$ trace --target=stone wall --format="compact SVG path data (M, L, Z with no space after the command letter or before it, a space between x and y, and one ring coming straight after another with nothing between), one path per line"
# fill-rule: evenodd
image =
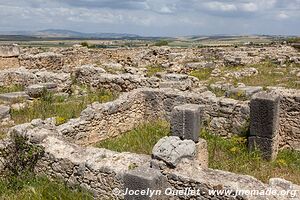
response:
M1 58L0 56L0 70L5 69L18 68L20 66L19 61L19 59L15 57L7 58Z
M154 88L164 88L168 87L183 90L183 91L198 87L199 81L196 77L189 76L183 74L161 73L159 77L146 77L146 73L140 71L144 68L134 68L128 67L123 69L128 70L128 73L118 74L111 74L107 73L103 68L98 67L94 65L83 65L74 69L72 75L76 82L85 85L95 88L103 89L103 88L115 91L123 92L127 92L137 88L149 87ZM144 69L146 71L148 69Z
M60 70L62 70L64 65L63 55L62 54L58 54L51 52L44 52L46 53L42 53L34 55L30 55L24 54L19 57L21 67L22 66L26 66L27 69L45 69L53 71Z
M277 90L279 91L275 91L280 94L282 98L281 97L280 106L280 119L279 126L280 142L279 146L282 148L286 147L295 149L300 150L300 95L300 91L298 90Z
M71 141L80 144L84 145L93 144L96 142L109 138L117 136L123 133L132 129L139 124L144 122L145 120L144 114L145 108L143 93L136 91L131 92L123 94L115 101L101 104L99 103L94 103L84 110L79 118L72 119L68 122L64 124L59 126L58 129L63 135Z
M0 73L0 86L19 85L25 86L25 87L33 84L46 83L50 83L48 82L54 83L58 85L59 90L68 90L72 83L71 77L69 73L57 72L57 73L44 70L29 70L22 67L20 67L22 68L1 70Z
M18 57L20 54L20 49L18 45L4 45L0 46L0 70L2 69L15 68L20 66Z
M116 136L130 130L137 125L144 122L155 119L163 119L170 120L170 115L173 108L178 105L189 103L203 105L204 113L204 119L207 129L216 134L227 137L236 134L246 134L249 127L250 110L248 101L240 101L227 98L219 98L209 91L201 93L197 93L188 91L181 91L168 88L162 89L140 88L124 94L117 100L104 104L94 103L81 113L81 117L72 120L58 127L63 134L71 140L80 144L90 144L107 138ZM290 147L295 149L299 149L299 131L298 117L299 99L296 94L293 101L288 101L289 96L282 96L280 116L280 122L281 148Z
M151 160L150 156L128 153L119 153L104 149L79 146L68 142L56 130L53 120L49 119L45 121L39 120L35 120L30 123L19 125L12 128L10 132L11 135L17 134L28 138L31 144L43 147L45 153L41 160L39 160L35 168L36 172L47 176L51 178L60 178L70 185L78 185L91 191L94 195L96 199L124 199L122 192L125 190L124 177L133 170L140 168L150 168L151 164ZM266 199L266 196L253 196L249 194L235 197L228 195L208 194L209 190L231 190L233 196L236 190L253 190L266 191L269 189L281 191L282 190L299 191L300 187L282 179L275 178L271 179L268 184L262 182L252 177L245 175L240 175L219 170L205 169L188 161L183 161L175 168L153 168L153 170L159 170L162 176L167 182L165 186L174 190L196 189L200 189L200 195L183 196L161 197L158 199L218 199L222 200L233 199L261 200ZM285 196L267 196L268 199L273 200L297 199L300 193L294 193L293 196L289 195ZM150 181L152 177L148 177Z
M224 98L218 98L210 92L201 93L183 92L177 90L173 90L169 88L163 89L156 89L144 88L135 90L124 94L115 101L103 104L95 103L90 106L82 112L80 117L72 120L58 127L59 131L73 142L85 145L94 143L110 137L113 137L130 130L140 123L155 119L165 119L169 120L172 109L176 106L184 103L203 104L205 114L204 119L210 124L209 129L221 135L229 136L233 133L239 133L244 127L248 120L249 112L248 103ZM220 119L225 120L225 124L217 123Z
M35 120L29 123L16 126L11 130L10 134L14 134L21 135L29 139L29 142L34 145L37 145L43 148L45 152L41 160L39 160L35 168L36 173L46 175L51 178L59 178L63 180L71 186L78 185L89 190L97 197L101 199L116 199L112 192L113 188L123 188L123 174L131 168L140 166L147 162L150 160L150 156L134 154L132 153L119 153L104 149L95 148L89 147L85 148L65 141L59 133L55 129L52 121Z

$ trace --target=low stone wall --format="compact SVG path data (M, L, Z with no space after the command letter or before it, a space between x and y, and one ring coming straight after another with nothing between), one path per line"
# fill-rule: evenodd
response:
M19 61L19 59L15 57L5 58L0 57L0 70L5 69L18 68L20 66Z
M20 65L22 66L26 66L27 69L46 69L51 71L62 70L64 65L63 55L51 52L44 52L46 53L42 53L35 55L30 55L24 54L20 56L19 57Z
M123 188L123 176L125 172L135 167L139 167L150 160L150 156L134 154L132 153L119 153L104 149L94 148L90 147L86 148L66 142L54 128L54 124L50 121L35 120L29 123L16 126L11 130L10 134L16 134L28 138L31 144L43 147L45 153L44 154L41 160L39 160L35 168L37 174L46 175L51 178L60 178L70 185L79 185L94 193L95 197L102 199L116 199L112 192L113 188Z
M37 173L46 175L51 178L60 178L70 185L79 185L94 193L95 199L124 199L124 192L126 188L125 178L128 173L131 174L136 170L140 169L151 169L157 176L161 176L164 181L164 186L157 189L163 189L168 188L174 191L190 189L193 190L200 190L199 194L187 196L181 195L153 198L151 199L218 199L222 200L233 199L262 200L267 198L271 200L279 200L297 199L299 196L300 187L282 179L270 179L269 184L265 184L254 178L249 176L236 174L219 170L208 169L204 169L192 162L186 161L181 162L176 168L150 168L150 156L127 153L119 153L108 150L88 147L87 148L67 142L56 130L53 123L50 119L47 121L35 120L30 123L16 126L11 129L10 134L14 134L21 135L27 138L31 144L43 147L45 153L41 160L39 160L35 168ZM266 191L271 189L279 191L283 190L293 192L289 195L281 196L272 195L266 196L253 196L249 194L233 196L237 190L253 190ZM232 195L225 195L209 194L209 190L230 190ZM140 177L143 178L145 171L140 171ZM146 179L151 183L152 179L152 175Z
M161 74L160 77L146 77L144 73L139 74L139 68L124 68L130 71L135 71L135 73L113 74L106 73L105 69L92 65L83 65L75 68L72 74L73 78L79 83L84 85L88 85L94 88L103 88L121 92L127 92L137 88L149 87L152 88L164 88L168 87L178 89L183 91L198 87L199 81L196 77L194 77L182 74Z
M19 85L21 85L25 87L33 84L46 83L53 83L57 84L59 89L63 91L68 90L72 83L71 77L69 73L58 72L58 73L46 71L47 70L29 70L22 67L21 68L13 69L9 69L0 71L0 86Z
M234 134L243 134L248 130L249 126L250 109L248 101L241 101L225 98L218 98L213 93L209 92L198 93L175 90L168 88L162 89L140 88L124 94L118 99L112 102L103 104L95 103L82 112L81 117L72 120L58 127L63 134L71 140L80 144L91 144L103 140L107 138L116 136L130 130L137 125L146 121L156 119L164 119L169 121L172 110L175 106L188 103L202 105L204 112L204 121L208 130L219 135L228 137ZM280 148L290 147L295 149L299 148L298 141L299 135L298 131L299 127L297 120L299 121L297 109L299 109L298 94L294 98L294 102L287 101L289 96L282 96L280 116L280 127L281 143Z
M298 90L280 90L275 92L279 93L281 95L280 106L280 116L279 127L280 141L279 145L281 149L285 147L300 150L300 95L300 91Z
M130 130L140 123L155 119L164 119L169 120L172 109L178 105L186 103L200 104L204 106L204 120L211 126L208 126L210 130L224 136L229 136L233 133L239 134L244 127L248 120L249 112L248 103L224 98L218 98L210 92L201 93L183 92L177 90L173 90L169 88L163 89L156 89L144 88L131 91L122 95L115 101L103 104L95 103L90 106L82 112L80 117L72 120L58 127L59 131L73 142L85 145L92 144L110 137L113 137ZM226 120L224 124L221 123L213 124L220 119Z
M115 101L101 104L99 103L94 103L84 110L79 118L73 119L66 123L62 125L58 126L58 130L67 138L72 141L78 144L88 145L109 138L117 136L123 133L132 129L139 124L144 122L145 120L144 114L145 108L143 93L136 91L132 92L123 94Z

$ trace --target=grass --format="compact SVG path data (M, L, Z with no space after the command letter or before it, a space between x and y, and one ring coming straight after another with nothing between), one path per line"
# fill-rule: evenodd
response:
M15 92L24 91L24 87L20 85L12 85L10 86L0 86L0 94Z
M9 183L4 179L0 179L0 199L3 200L20 200L18 199L25 200L54 200L52 199L61 200L90 200L94 199L92 195L88 192L78 187L72 189L68 187L62 182L57 180L51 181L45 177L36 177L26 180L18 180L19 184L23 184L21 189L15 189L11 187Z
M280 177L300 185L300 152L289 150L280 151L276 160L271 162L264 160L259 151L249 152L247 146L247 141L246 137L235 136L228 139L213 135L205 131L201 131L201 137L208 141L209 161L209 168L218 169L232 172L242 174L253 176L264 182L268 182L269 179L273 177ZM133 130L118 137L103 141L95 145L96 147L108 149L120 152L130 152L144 154L151 154L153 147L160 138L169 135L170 131L168 123L163 121L154 122L143 124Z
M299 82L299 78L296 77L296 75L290 75L292 68L294 68L291 64L288 64L287 67L283 68L279 68L274 64L270 62L266 62L259 64L251 65L251 67L255 67L258 71L258 75L249 77L245 77L238 80L239 81L247 85L252 86L261 86L265 87L270 86L281 86L281 85L285 87L290 88L300 89L300 85L296 83L297 79ZM281 75L280 73L276 73L276 69L281 71ZM300 67L299 65L294 65L296 69Z
M164 121L155 121L157 122L146 123L141 125L134 129L115 138L109 139L101 142L95 145L96 147L109 149L114 151L121 152L130 152L142 154L151 154L154 146L158 141L160 139L165 136L169 135L170 128L168 123Z
M107 102L114 99L118 96L110 91L102 90L95 91L88 91L87 95L78 97L78 96L63 97L61 96L54 96L50 94L46 94L45 96L38 100L34 100L32 104L25 108L20 110L12 110L11 113L12 118L16 124L26 123L38 118L44 119L52 117L56 117L59 124L63 123L69 119L79 117L82 110L86 108L90 104L94 102Z
M192 76L196 77L200 80L205 80L209 79L213 69L209 68L202 68L204 69L200 69L191 71L189 75Z
M146 66L147 72L147 77L150 77L156 74L156 73L164 71L164 68L162 66L158 66L148 65L150 66Z
M248 86L261 86L265 88L269 86L282 86L288 88L300 89L300 84L298 83L299 79L295 74L291 74L291 71L297 68L300 68L300 64L293 64L289 63L284 67L278 67L278 65L274 64L270 61L260 63L243 66L229 66L221 68L222 72L220 77L210 77L210 73L200 70L193 71L190 75L197 77L201 80L207 80L207 83L210 84L219 81L225 81L221 79L226 73L231 72L238 71L252 67L256 68L259 74L248 77L234 78L226 78L226 82L233 84L235 87L239 83L243 83Z
M266 183L267 183L270 178L275 177L280 177L293 182L300 185L300 153L292 150L286 150L280 151L276 160L271 162L262 159L261 155L259 151L249 152L247 146L247 139L244 137L240 137L236 136L229 139L222 138L208 133L202 130L201 137L207 140L208 144L209 158L209 167L214 169L218 169L232 172L240 174L244 174L256 177L258 179Z

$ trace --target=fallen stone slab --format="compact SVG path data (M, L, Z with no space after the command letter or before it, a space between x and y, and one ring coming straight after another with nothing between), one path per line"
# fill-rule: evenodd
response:
M10 117L10 107L8 106L0 105L0 120L5 119Z
M45 92L50 91L55 91L57 88L57 84L53 83L40 83L42 84L37 84L31 85L26 88L26 92L28 95L29 96L33 98L38 98L44 95Z
M201 126L201 106L196 104L184 104L186 105L177 106L173 108L171 115L171 133L173 136L177 136L181 138L182 139L187 139L195 141L193 142L198 142Z
M14 92L10 93L0 94L0 100L5 101L11 103L15 103L23 101L29 99L29 96L25 93L27 92Z
M231 95L247 97L248 98L252 96L256 93L260 92L264 89L263 88L258 86L259 87L251 86L245 86L243 87L239 87L228 90L225 94L226 97L230 97Z
M194 159L197 152L196 148L196 144L191 140L182 140L178 137L174 136L169 136L171 137L165 137L159 140L155 146L154 147L152 153L154 159L162 160L163 161L167 164L172 167L176 167L179 163L181 159L185 158Z

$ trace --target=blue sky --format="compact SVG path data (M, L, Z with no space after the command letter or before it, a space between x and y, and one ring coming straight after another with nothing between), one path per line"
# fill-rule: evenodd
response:
M84 32L103 32L130 33L148 36L171 36L194 35L227 34L261 34L300 35L300 0L201 0L0 0L0 31L30 30L55 29L67 29Z

